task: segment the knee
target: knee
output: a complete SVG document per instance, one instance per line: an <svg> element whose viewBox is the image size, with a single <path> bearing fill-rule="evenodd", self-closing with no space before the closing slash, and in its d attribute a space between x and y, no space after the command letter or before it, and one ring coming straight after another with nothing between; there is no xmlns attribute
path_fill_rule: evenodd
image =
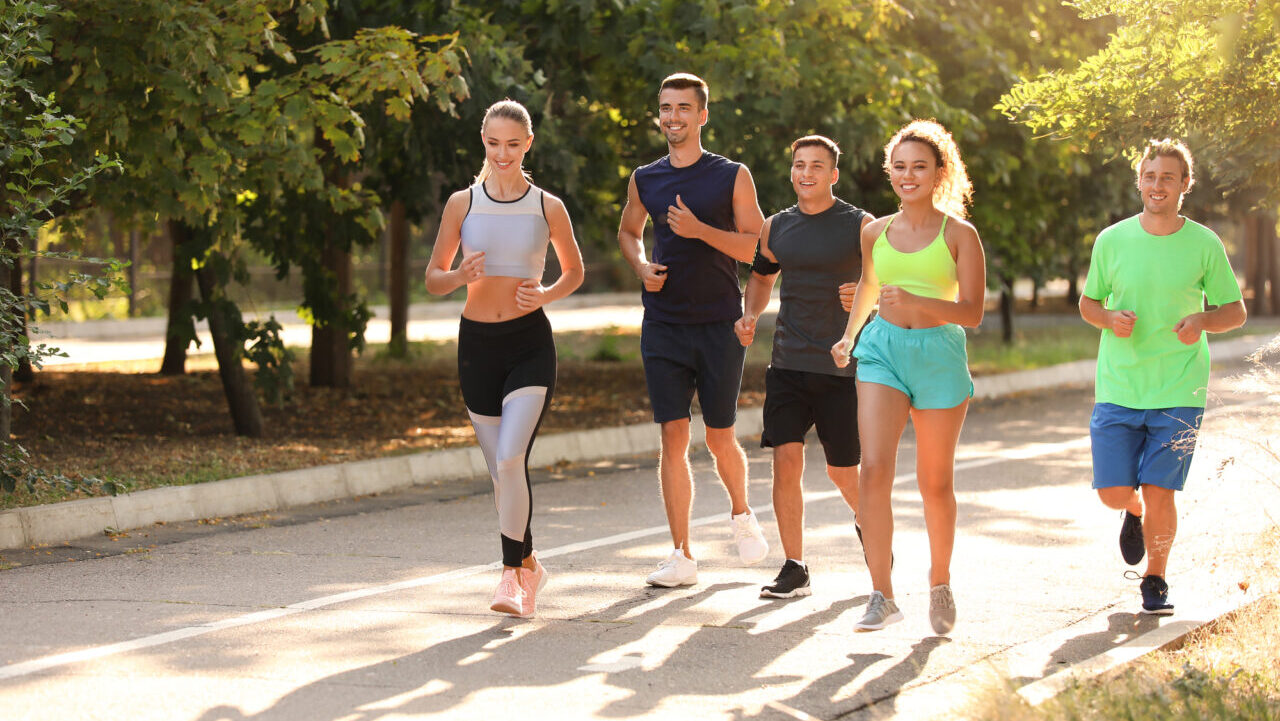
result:
<svg viewBox="0 0 1280 721"><path fill-rule="evenodd" d="M723 457L729 454L741 453L741 448L738 443L732 427L724 429L706 428L706 445L713 456Z"/></svg>
<svg viewBox="0 0 1280 721"><path fill-rule="evenodd" d="M860 470L860 485L880 485L891 482L896 467L893 462L875 458L864 458Z"/></svg>
<svg viewBox="0 0 1280 721"><path fill-rule="evenodd" d="M1098 488L1097 490L1098 496L1101 502L1108 507L1114 509L1123 509L1128 507L1135 491L1131 487L1125 486Z"/></svg>
<svg viewBox="0 0 1280 721"><path fill-rule="evenodd" d="M660 431L661 441L663 449L672 452L678 452L687 449L690 441L690 431L688 418L662 423Z"/></svg>
<svg viewBox="0 0 1280 721"><path fill-rule="evenodd" d="M836 487L843 491L852 490L857 490L859 483L859 470L858 466L846 467L838 467L827 465L827 475Z"/></svg>

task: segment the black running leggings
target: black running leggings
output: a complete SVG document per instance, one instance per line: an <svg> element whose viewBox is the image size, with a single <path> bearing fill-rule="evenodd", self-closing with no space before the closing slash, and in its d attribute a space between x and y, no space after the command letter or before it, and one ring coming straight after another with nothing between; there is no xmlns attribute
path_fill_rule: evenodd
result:
<svg viewBox="0 0 1280 721"><path fill-rule="evenodd" d="M556 375L556 351L549 321L542 309L508 321L489 323L461 318L458 339L459 381L466 406L493 482L500 529L503 565L517 568L532 552L531 517L532 513L531 490L528 472L528 455L553 393Z"/></svg>

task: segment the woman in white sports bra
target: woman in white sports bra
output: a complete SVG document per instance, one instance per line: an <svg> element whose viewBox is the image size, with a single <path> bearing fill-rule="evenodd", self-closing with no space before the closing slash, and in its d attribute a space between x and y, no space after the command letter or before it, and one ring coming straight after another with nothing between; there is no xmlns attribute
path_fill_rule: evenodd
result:
<svg viewBox="0 0 1280 721"><path fill-rule="evenodd" d="M974 227L964 220L972 188L953 137L940 123L916 120L899 130L885 148L885 170L900 201L900 212L871 222L862 230L863 269L844 336L831 349L836 365L843 367L857 358L858 419L862 453L859 519L873 590L865 615L854 627L871 631L904 619L894 600L891 577L893 524L891 495L899 443L909 417L916 431L916 471L930 546L930 622L936 634L950 632L957 614L950 586L950 565L954 542L957 510L954 492L954 457L973 385L968 371L964 327L976 327L982 320L985 295L985 262L981 242ZM879 298L878 317L861 328Z"/></svg>
<svg viewBox="0 0 1280 721"><path fill-rule="evenodd" d="M432 294L447 294L464 285L468 288L458 335L459 381L466 406L494 485L504 569L490 606L495 611L522 617L535 615L537 591L545 584L548 575L534 554L530 526L532 507L527 461L539 426L553 395L556 373L556 351L549 322L541 306L571 294L583 281L583 263L563 201L531 184L520 163L533 143L532 121L525 106L506 99L488 108L480 130L487 158L473 186L453 193L445 206L426 274L426 287ZM554 248L562 273L550 287L541 284L547 245ZM463 256L458 268L450 270L460 249Z"/></svg>

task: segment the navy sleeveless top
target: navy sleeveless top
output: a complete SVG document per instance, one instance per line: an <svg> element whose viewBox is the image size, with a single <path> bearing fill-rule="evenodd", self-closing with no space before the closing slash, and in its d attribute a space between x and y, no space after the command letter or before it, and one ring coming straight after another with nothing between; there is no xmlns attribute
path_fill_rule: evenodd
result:
<svg viewBox="0 0 1280 721"><path fill-rule="evenodd" d="M780 309L776 321L771 365L784 369L847 377L855 376L856 362L839 369L832 362L830 349L844 332L849 315L841 306L838 290L841 284L859 280L862 268L860 234L864 211L838 198L830 209L809 216L793 206L775 215L771 221L768 245L781 270Z"/></svg>
<svg viewBox="0 0 1280 721"><path fill-rule="evenodd" d="M677 236L666 222L667 207L676 205L676 195L700 221L722 230L735 231L733 193L740 164L705 150L697 162L687 167L672 167L669 155L635 170L634 177L640 199L654 223L654 242L652 262L667 266L667 278L660 292L641 292L646 317L668 323L687 324L734 321L741 316L741 296L736 260L702 241Z"/></svg>

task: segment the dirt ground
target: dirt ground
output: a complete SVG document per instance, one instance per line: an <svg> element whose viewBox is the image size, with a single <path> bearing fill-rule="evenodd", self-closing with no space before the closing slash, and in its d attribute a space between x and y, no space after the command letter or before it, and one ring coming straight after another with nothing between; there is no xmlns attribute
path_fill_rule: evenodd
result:
<svg viewBox="0 0 1280 721"><path fill-rule="evenodd" d="M248 439L235 436L218 376L214 371L195 371L181 376L95 371L41 372L34 383L17 386L15 395L27 408L14 407L13 438L31 452L33 464L46 470L129 482L136 489L156 485L194 482L470 444L474 442L457 383L455 363L445 358L423 362L358 366L351 389L310 388L301 377L291 397L282 407L264 406L265 438ZM644 422L651 419L642 369L638 361L561 360L552 407L544 422L543 433ZM748 362L740 402L744 407L762 404L764 364ZM5 505L23 505L22 499L12 498Z"/></svg>

